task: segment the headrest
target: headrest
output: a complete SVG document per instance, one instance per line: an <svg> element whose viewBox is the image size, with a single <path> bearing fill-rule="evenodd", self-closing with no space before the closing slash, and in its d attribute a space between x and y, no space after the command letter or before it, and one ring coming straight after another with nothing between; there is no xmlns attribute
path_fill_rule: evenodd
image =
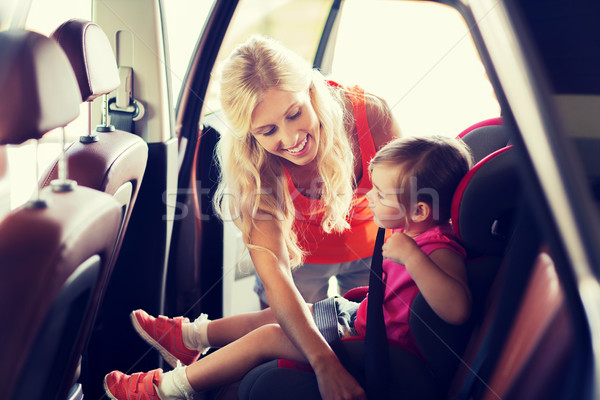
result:
<svg viewBox="0 0 600 400"><path fill-rule="evenodd" d="M513 149L509 146L496 151L477 163L465 176L459 184L452 201L451 217L455 234L471 255L502 255L512 232L513 224L513 217L519 200L520 184L516 166L516 160Z"/></svg>
<svg viewBox="0 0 600 400"><path fill-rule="evenodd" d="M82 101L91 101L100 96L111 92L117 88L120 84L118 69L113 51L109 41L103 30L96 24L90 21L78 19L72 19L63 23L50 36L57 41L66 53L75 73L81 94Z"/></svg>
<svg viewBox="0 0 600 400"><path fill-rule="evenodd" d="M473 130L483 126L500 125L504 124L503 123L503 118L501 117L495 117L478 122L468 127L461 132L461 133L456 137L461 138Z"/></svg>
<svg viewBox="0 0 600 400"><path fill-rule="evenodd" d="M509 145L510 139L506 127L502 125L489 125L476 128L467 133L461 138L468 146L471 150L474 162L476 163L488 155Z"/></svg>
<svg viewBox="0 0 600 400"><path fill-rule="evenodd" d="M67 125L79 115L80 96L74 74L67 58L56 42L38 33L22 30L0 32L0 99L0 144L20 144L31 138L39 139L50 130Z"/></svg>

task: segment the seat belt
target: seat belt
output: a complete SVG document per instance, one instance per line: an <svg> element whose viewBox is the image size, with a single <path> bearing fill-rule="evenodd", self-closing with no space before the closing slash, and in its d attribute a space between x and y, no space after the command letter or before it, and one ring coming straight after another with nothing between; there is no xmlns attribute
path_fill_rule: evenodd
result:
<svg viewBox="0 0 600 400"><path fill-rule="evenodd" d="M533 221L527 206L522 209L503 263L507 266L503 278L503 284L500 295L500 302L493 319L474 360L460 389L454 400L466 400L479 397L474 388L480 391L487 386L485 381L493 371L494 364L502 350L507 335L512 325L516 310L523 296L541 241L538 230Z"/></svg>
<svg viewBox="0 0 600 400"><path fill-rule="evenodd" d="M388 342L383 313L383 303L385 283L383 282L382 265L383 259L382 252L382 248L385 238L385 228L379 228L374 248L371 264L369 283L365 340L365 367L366 391L369 398L374 399L383 399L388 398L387 393L389 381L390 369L390 364L388 346Z"/></svg>

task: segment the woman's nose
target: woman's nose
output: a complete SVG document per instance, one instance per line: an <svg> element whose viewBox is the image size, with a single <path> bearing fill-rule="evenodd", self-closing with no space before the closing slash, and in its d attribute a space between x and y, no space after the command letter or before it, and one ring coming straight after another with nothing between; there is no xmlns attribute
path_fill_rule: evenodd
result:
<svg viewBox="0 0 600 400"><path fill-rule="evenodd" d="M285 148L287 148L292 147L296 145L299 139L299 133L295 130L290 127L287 127L281 130L282 136L281 140L284 147Z"/></svg>

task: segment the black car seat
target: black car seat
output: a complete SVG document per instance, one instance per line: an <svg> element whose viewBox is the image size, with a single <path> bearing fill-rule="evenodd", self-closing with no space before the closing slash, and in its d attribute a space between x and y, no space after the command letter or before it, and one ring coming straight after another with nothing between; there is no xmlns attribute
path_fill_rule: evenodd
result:
<svg viewBox="0 0 600 400"><path fill-rule="evenodd" d="M123 219L121 231L115 250L115 258L118 254L129 219L137 197L145 170L148 156L148 146L142 138L132 133L116 130L111 125L100 126L94 131L82 132L80 139L72 143L66 150L68 177L81 185L111 194L121 203L123 211ZM106 35L98 25L90 21L79 19L72 19L62 23L50 36L58 42L66 54L75 73L82 101L90 105L90 115L92 101L117 89L120 83L118 69L113 51ZM41 185L45 187L58 177L59 163L57 159L47 170L41 180Z"/></svg>
<svg viewBox="0 0 600 400"><path fill-rule="evenodd" d="M0 222L0 317L4 323L0 334L0 399L47 399L82 398L81 387L73 382L77 366L93 321L94 306L100 293L101 277L105 275L121 224L121 207L113 196L85 187L73 185L68 190L56 191L49 187L39 191L32 201L9 212ZM66 125L78 116L81 97L68 59L56 42L38 33L20 30L0 32L0 145L18 145L30 139L39 139L49 131Z"/></svg>
<svg viewBox="0 0 600 400"><path fill-rule="evenodd" d="M461 182L453 198L452 211L453 228L468 252L467 269L473 297L473 309L471 318L466 324L459 326L450 325L441 320L431 309L420 294L411 305L411 328L425 360L390 344L391 373L393 388L390 392L394 398L426 399L445 398L472 330L480 323L483 310L481 306L498 271L513 229L514 214L518 199L520 186L513 153L510 147L506 147L484 158L473 167ZM240 399L274 399L278 398L295 399L320 398L316 379L309 366L286 360L274 360L252 370L242 379L239 389ZM364 382L364 341L360 337L342 341L348 361L341 360L348 369L360 382Z"/></svg>
<svg viewBox="0 0 600 400"><path fill-rule="evenodd" d="M470 126L461 132L457 137L465 142L469 147L473 156L474 164L486 156L497 150L510 144L510 139L508 134L508 130L504 127L502 116L481 121Z"/></svg>

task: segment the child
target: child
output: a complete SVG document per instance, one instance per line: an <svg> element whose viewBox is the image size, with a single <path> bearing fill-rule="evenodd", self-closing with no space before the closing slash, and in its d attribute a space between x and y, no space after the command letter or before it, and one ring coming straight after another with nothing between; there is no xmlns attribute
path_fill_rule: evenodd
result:
<svg viewBox="0 0 600 400"><path fill-rule="evenodd" d="M470 153L458 140L436 136L423 138L412 137L394 140L377 152L369 167L374 188L367 194L376 224L394 231L383 247L386 287L384 297L384 315L388 338L415 352L420 352L410 332L409 319L410 304L419 291L439 317L451 324L461 324L469 318L471 306L471 295L468 287L464 262L465 252L453 238L449 221L451 200L456 187L471 165ZM210 321L203 314L191 324L187 318L153 318L140 309L132 312L131 317L135 328L145 340L155 347L175 369L163 374L161 369L129 376L115 370L105 377L105 390L111 399L128 399L132 397L143 399L188 399L195 393L239 380L252 368L268 359L283 358L306 362L305 358L276 322L276 317L270 308L261 311ZM365 336L367 299L359 303L337 297L308 306L319 329L324 317L334 311L337 315L339 336ZM319 371L315 370L322 397L326 399L336 396L344 398L345 393L327 393L319 379ZM199 360L195 360L210 347L223 347ZM330 337L330 332L323 331L324 338Z"/></svg>

